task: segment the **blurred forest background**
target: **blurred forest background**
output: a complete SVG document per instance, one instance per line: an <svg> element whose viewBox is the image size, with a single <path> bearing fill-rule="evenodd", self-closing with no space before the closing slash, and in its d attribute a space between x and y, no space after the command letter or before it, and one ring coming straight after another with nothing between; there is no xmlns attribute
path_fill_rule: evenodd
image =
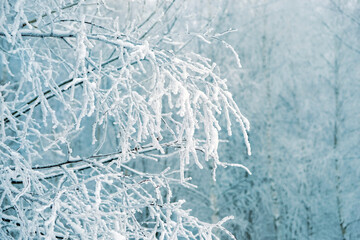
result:
<svg viewBox="0 0 360 240"><path fill-rule="evenodd" d="M192 200L187 203L200 217L216 219L231 214L236 216L236 220L230 223L229 229L240 239L360 239L360 59L360 2L355 0L303 1L268 0L270 1L226 1L214 8L199 1L200 19L209 18L216 23L214 27L218 33L230 29L238 29L224 38L239 54L243 68L237 71L227 68L232 60L223 49L207 48L206 44L199 42L198 48L221 65L235 99L251 123L250 140L253 155L247 159L241 137L235 130L228 142L220 145L220 159L240 159L252 172L251 177L241 169L222 169L215 184L210 181L204 182L198 193L200 198L194 193ZM208 206L212 207L211 215L204 210ZM204 177L199 173L199 179Z"/></svg>

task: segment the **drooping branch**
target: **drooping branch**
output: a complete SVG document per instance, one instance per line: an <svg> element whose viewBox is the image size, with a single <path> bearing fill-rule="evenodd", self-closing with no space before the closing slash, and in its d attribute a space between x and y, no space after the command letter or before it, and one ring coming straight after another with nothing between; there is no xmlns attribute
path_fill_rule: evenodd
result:
<svg viewBox="0 0 360 240"><path fill-rule="evenodd" d="M30 111L32 107L35 107L42 103L39 99L39 96L35 96L35 97L28 101L24 106L20 107L20 109L11 113L13 117L17 118ZM61 92L64 92L68 90L68 84L72 83L74 81L74 77L69 79L57 85L58 88L61 89ZM45 91L44 90L43 94L46 98L46 100L48 100L56 96L55 93L54 95L50 89ZM106 61L101 64L101 67L104 67L114 62L115 61L119 60L119 56L111 58L107 61ZM83 84L83 81L79 81L73 85L74 87L79 86ZM9 123L10 119L6 118L4 120L5 123ZM96 68L94 67L93 69L88 71L88 74L93 72ZM129 65L133 65L138 63L136 60ZM116 69L119 70L123 67L120 67ZM20 110L23 109L25 110Z"/></svg>

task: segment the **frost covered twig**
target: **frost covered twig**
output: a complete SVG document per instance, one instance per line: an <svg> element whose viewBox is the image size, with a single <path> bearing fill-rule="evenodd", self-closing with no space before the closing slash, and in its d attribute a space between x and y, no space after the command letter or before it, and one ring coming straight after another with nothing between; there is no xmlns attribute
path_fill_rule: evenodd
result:
<svg viewBox="0 0 360 240"><path fill-rule="evenodd" d="M162 22L171 21L168 32L176 30L174 18L169 20L168 15L181 13L176 1L160 3L160 10L149 9L150 16L133 24L118 18L117 8L111 7L112 1L61 1L57 4L45 1L26 1L18 0L14 5L4 1L0 7L5 17L0 17L1 59L9 74L0 81L0 200L2 217L6 223L0 230L0 236L33 239L74 238L89 239L118 237L140 239L168 239L182 237L189 239L206 239L217 238L214 229L219 229L231 236L222 226L226 219L214 224L205 223L190 215L188 211L183 209L183 201L174 201L171 185L178 184L188 187L196 187L184 173L193 164L201 168L210 160L214 166L235 166L249 170L241 164L221 162L218 155L219 136L221 128L217 117L224 113L228 123L227 132L231 134L231 118L235 119L242 131L250 155L250 148L247 138L249 123L241 113L226 86L226 81L220 75L214 62L194 52L173 51L164 45L171 37L160 34ZM157 164L165 159L172 163L164 169L160 168L150 173L139 169L137 163L142 161L146 165ZM129 8L129 15L136 14L139 8Z"/></svg>

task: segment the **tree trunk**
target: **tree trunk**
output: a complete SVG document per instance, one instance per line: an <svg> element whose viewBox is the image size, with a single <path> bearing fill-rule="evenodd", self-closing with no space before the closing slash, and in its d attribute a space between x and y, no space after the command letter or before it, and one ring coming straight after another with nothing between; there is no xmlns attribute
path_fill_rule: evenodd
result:
<svg viewBox="0 0 360 240"><path fill-rule="evenodd" d="M333 139L333 143L334 161L336 180L335 184L336 194L336 202L339 225L341 233L341 239L345 239L346 228L345 227L342 210L341 189L341 174L338 155L339 130L340 114L340 109L339 94L340 90L339 79L339 68L340 70L339 56L341 45L342 44L340 39L335 39L335 46L334 71L334 89L335 111L334 126Z"/></svg>
<svg viewBox="0 0 360 240"><path fill-rule="evenodd" d="M268 178L270 182L270 190L272 202L272 207L273 223L275 234L275 239L280 239L281 235L279 234L280 222L280 209L279 204L278 193L276 185L274 178L275 172L275 161L273 157L272 146L272 124L273 118L272 114L273 110L272 101L272 84L269 66L270 62L270 53L271 43L268 38L267 29L268 22L266 10L266 4L263 10L264 21L263 22L262 48L262 71L266 85L267 116L266 117L266 150L268 166L269 166L268 173Z"/></svg>

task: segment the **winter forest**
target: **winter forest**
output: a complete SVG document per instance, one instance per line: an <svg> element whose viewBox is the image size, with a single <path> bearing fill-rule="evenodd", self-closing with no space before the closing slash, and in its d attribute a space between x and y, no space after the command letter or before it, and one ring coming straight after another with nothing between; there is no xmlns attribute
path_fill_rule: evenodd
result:
<svg viewBox="0 0 360 240"><path fill-rule="evenodd" d="M314 239L355 240L360 238L360 0L202 0L197 1L165 0L0 0L0 239L104 239L123 240L158 239L162 240L189 239L209 240L216 239Z"/></svg>

